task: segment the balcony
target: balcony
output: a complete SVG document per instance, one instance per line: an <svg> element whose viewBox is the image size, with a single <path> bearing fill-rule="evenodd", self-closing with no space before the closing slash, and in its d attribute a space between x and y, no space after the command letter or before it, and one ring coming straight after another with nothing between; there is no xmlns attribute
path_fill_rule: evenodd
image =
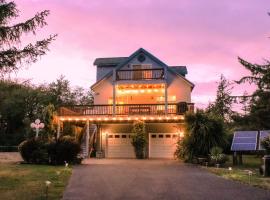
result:
<svg viewBox="0 0 270 200"><path fill-rule="evenodd" d="M163 80L164 78L164 69L156 68L158 69L142 69L124 70L117 70L116 73L116 80L119 81L136 80Z"/></svg>
<svg viewBox="0 0 270 200"><path fill-rule="evenodd" d="M59 110L59 115L62 116L94 116L101 115L114 116L112 115L121 116L144 115L181 115L186 113L187 112L193 112L194 110L194 105L195 104L191 103L179 102L181 103L173 104L168 104L167 107L167 113L164 104L119 104L115 105L115 107L112 105L77 105L62 107Z"/></svg>

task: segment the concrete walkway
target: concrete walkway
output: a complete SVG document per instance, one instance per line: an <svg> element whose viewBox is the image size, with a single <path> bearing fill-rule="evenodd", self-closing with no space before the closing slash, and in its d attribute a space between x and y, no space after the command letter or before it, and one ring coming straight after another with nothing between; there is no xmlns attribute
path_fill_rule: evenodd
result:
<svg viewBox="0 0 270 200"><path fill-rule="evenodd" d="M97 200L102 199L106 200L115 199L132 199L136 200L145 199L167 199L171 200L175 199L186 200L270 200L270 191L268 191L227 180L212 174L198 167L192 165L188 165L171 160L161 160L105 159L96 160L94 159L86 160L84 165L75 166L72 176L64 194L64 200Z"/></svg>

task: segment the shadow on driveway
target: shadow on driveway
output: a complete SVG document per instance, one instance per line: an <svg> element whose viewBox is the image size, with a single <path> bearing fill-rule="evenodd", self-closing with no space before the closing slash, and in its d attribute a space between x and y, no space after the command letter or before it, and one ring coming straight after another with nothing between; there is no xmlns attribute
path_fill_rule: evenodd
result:
<svg viewBox="0 0 270 200"><path fill-rule="evenodd" d="M270 191L257 188L224 179L195 166L182 163L178 161L170 160L147 160L125 159L89 159L84 161L84 165L75 166L70 180L63 197L64 200L98 200L102 199L106 200L111 199L165 199L196 200L270 200Z"/></svg>

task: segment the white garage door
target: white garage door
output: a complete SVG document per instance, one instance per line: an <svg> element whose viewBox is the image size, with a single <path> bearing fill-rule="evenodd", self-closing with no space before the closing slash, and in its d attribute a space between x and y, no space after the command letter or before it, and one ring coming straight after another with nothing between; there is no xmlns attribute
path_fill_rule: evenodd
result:
<svg viewBox="0 0 270 200"><path fill-rule="evenodd" d="M107 141L107 157L110 158L135 158L135 155L133 147L131 143L131 141L130 134L126 133L115 133L111 134L108 134Z"/></svg>
<svg viewBox="0 0 270 200"><path fill-rule="evenodd" d="M152 158L174 158L174 153L176 149L176 145L178 137L177 134L169 133L150 133L149 144L149 157Z"/></svg>

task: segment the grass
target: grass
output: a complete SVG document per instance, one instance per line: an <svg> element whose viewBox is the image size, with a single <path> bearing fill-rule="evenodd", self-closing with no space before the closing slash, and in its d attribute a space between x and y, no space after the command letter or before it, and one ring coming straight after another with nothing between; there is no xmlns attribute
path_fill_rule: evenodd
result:
<svg viewBox="0 0 270 200"><path fill-rule="evenodd" d="M223 168L210 167L206 168L211 172L217 175L225 178L241 182L242 183L247 184L258 187L270 190L270 178L266 178L259 174L259 168L262 164L261 157L256 156L252 155L243 155L243 165L241 166L233 166L232 161L232 156L230 156L230 159ZM249 171L251 171L253 175L249 176L249 175ZM233 167L231 171L230 172L229 167Z"/></svg>
<svg viewBox="0 0 270 200"><path fill-rule="evenodd" d="M46 199L45 190L46 190L45 181L50 181L51 183L48 190L48 199L61 199L64 189L67 184L72 171L72 169L61 166L34 165L25 164L5 163L0 163L0 195L1 199L16 200L18 199L23 200L39 200Z"/></svg>

